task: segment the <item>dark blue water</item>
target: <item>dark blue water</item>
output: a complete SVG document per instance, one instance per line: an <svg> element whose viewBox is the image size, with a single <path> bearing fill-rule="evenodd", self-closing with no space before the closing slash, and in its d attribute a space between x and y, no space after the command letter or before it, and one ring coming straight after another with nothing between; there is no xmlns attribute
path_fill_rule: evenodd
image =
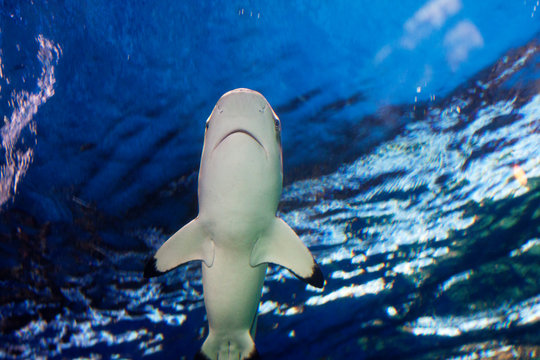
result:
<svg viewBox="0 0 540 360"><path fill-rule="evenodd" d="M197 214L196 181L206 118L222 93L242 86L262 92L282 120L285 185L279 213L298 233L320 263L328 281L323 291L308 287L285 270L271 266L266 279L255 341L264 359L499 359L540 357L540 25L537 1L502 1L443 0L390 2L236 1L222 2L204 1L0 1L0 109L2 117L0 163L0 358L192 358L207 334L199 265L194 263L152 280L142 278L144 262L171 234Z"/></svg>

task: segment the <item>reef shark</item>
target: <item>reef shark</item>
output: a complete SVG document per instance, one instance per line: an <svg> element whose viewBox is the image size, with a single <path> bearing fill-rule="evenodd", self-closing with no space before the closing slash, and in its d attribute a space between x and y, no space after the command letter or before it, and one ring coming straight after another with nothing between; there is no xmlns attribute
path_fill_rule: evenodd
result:
<svg viewBox="0 0 540 360"><path fill-rule="evenodd" d="M268 102L260 93L247 89L237 89L224 94L218 101L206 123L206 130L199 172L198 189L199 215L179 230L165 242L148 262L144 270L144 277L157 276L189 261L202 261L202 282L209 329L208 335L195 359L255 359L259 358L252 336L255 331L257 313L268 262L288 268L292 273L312 286L322 288L324 284L322 271L298 236L276 213L282 190L282 158L280 121Z"/></svg>

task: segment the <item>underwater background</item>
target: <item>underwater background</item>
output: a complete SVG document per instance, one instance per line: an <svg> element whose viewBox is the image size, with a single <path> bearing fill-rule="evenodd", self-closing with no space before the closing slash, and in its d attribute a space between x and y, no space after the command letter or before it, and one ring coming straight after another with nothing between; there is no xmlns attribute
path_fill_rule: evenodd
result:
<svg viewBox="0 0 540 360"><path fill-rule="evenodd" d="M540 5L537 0L271 1L76 1L0 0L0 111L2 116L0 162L0 358L191 359L207 334L199 263L189 264L158 278L143 279L144 262L168 237L197 214L197 175L206 119L222 93L242 86L262 92L281 119L284 163L284 190L278 214L295 229L321 265L328 284L323 290L307 286L285 270L271 265L265 282L255 342L264 359L540 359Z"/></svg>

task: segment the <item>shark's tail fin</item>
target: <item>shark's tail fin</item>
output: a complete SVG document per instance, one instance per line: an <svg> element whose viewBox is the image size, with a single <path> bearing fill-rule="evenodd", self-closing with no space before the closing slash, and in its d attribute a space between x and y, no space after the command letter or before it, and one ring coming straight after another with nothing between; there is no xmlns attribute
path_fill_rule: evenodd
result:
<svg viewBox="0 0 540 360"><path fill-rule="evenodd" d="M248 331L243 332L235 336L228 335L224 336L215 336L211 330L201 349L195 356L193 360L234 360L259 360L260 356Z"/></svg>

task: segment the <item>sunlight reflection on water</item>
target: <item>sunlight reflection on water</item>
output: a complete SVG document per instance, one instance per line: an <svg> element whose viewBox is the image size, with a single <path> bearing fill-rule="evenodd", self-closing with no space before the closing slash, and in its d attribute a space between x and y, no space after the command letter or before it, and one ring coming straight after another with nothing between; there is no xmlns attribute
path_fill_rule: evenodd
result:
<svg viewBox="0 0 540 360"><path fill-rule="evenodd" d="M47 39L43 35L39 35L36 39L39 45L37 56L42 66L41 73L37 81L37 91L30 93L26 91L20 91L13 94L10 104L13 109L10 119L4 116L4 124L1 129L2 147L5 152L5 157L0 170L0 207L9 202L17 191L18 184L27 171L33 160L34 148L37 142L36 125L32 120L38 109L42 105L54 94L55 76L55 67L62 53L60 46ZM26 139L22 138L23 146L17 147L21 134L25 128L29 130L33 138L34 144L24 144ZM0 79L4 78L2 70L3 65L0 58Z"/></svg>

